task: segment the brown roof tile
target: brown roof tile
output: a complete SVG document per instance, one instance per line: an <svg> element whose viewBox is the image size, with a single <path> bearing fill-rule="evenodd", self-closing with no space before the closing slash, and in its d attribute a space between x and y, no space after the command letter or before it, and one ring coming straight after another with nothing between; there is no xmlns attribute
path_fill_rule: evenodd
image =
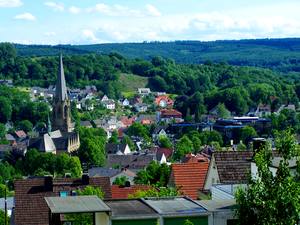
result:
<svg viewBox="0 0 300 225"><path fill-rule="evenodd" d="M77 190L79 187L82 191L85 187L85 186L102 187L102 191L105 192L104 199L111 199L112 196L110 186L110 177L93 177L89 178L90 184L88 185L83 185L80 178L65 178L53 179L53 192L44 192L44 178L38 178L22 180L15 180L15 225L42 224L49 224L48 217L48 213L49 209L46 202L45 203L44 197L60 196L60 191L64 190L68 191L68 195L70 195L72 190Z"/></svg>
<svg viewBox="0 0 300 225"><path fill-rule="evenodd" d="M250 169L252 156L253 155L252 151L217 151L213 153L213 154L219 175L220 183L231 183L246 182L246 175L249 169Z"/></svg>
<svg viewBox="0 0 300 225"><path fill-rule="evenodd" d="M205 162L201 162L203 163L198 163L184 164L180 163L176 164L172 164L171 171L171 175L173 172L174 178L175 183L176 181L176 187L183 185L183 188L179 190L181 191L185 191L184 195L194 200L198 198L198 190L203 190L203 188L205 180L209 165L209 163Z"/></svg>
<svg viewBox="0 0 300 225"><path fill-rule="evenodd" d="M171 157L173 153L174 149L172 148L158 148L157 151L157 153L163 153L167 159L168 158Z"/></svg>
<svg viewBox="0 0 300 225"><path fill-rule="evenodd" d="M123 185L111 185L112 200L113 199L123 199L128 198L128 194L132 194L138 190L146 190L151 189L151 186L143 185L132 185L130 186L132 187L128 188Z"/></svg>

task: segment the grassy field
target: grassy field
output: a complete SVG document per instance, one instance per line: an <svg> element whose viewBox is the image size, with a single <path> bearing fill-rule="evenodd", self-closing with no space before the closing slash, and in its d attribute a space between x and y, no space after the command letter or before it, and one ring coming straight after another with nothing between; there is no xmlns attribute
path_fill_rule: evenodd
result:
<svg viewBox="0 0 300 225"><path fill-rule="evenodd" d="M129 74L121 74L120 77L119 81L121 85L122 89L122 91L126 92L130 92L134 91L136 92L138 88L143 88L148 87L149 83L149 77L142 77L137 75Z"/></svg>

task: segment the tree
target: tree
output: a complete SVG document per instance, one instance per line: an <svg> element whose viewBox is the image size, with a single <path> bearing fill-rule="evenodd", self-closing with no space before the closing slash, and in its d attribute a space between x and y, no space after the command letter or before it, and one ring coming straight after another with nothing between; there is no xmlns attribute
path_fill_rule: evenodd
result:
<svg viewBox="0 0 300 225"><path fill-rule="evenodd" d="M129 137L126 136L122 139L121 143L123 144L127 144L132 152L136 151L136 148L132 141Z"/></svg>
<svg viewBox="0 0 300 225"><path fill-rule="evenodd" d="M1 96L0 97L0 123L5 123L11 119L12 111L12 107L10 102L8 98Z"/></svg>
<svg viewBox="0 0 300 225"><path fill-rule="evenodd" d="M134 122L127 130L127 135L130 136L146 137L149 136L149 130L147 129L141 124L137 122Z"/></svg>
<svg viewBox="0 0 300 225"><path fill-rule="evenodd" d="M76 214L66 214L66 218L68 221L72 220L72 224L77 225L83 225L81 224L89 225L93 225L93 214L91 213L78 213ZM80 189L76 191L78 196L89 195L98 195L102 200L104 197L105 192L102 192L102 188L100 187L95 188L90 186L87 186L82 192Z"/></svg>
<svg viewBox="0 0 300 225"><path fill-rule="evenodd" d="M247 150L246 144L245 146L242 142L240 142L237 147L237 150Z"/></svg>
<svg viewBox="0 0 300 225"><path fill-rule="evenodd" d="M224 103L219 103L217 107L217 111L218 115L219 115L223 118L227 118L228 116L228 109L227 111L226 107Z"/></svg>
<svg viewBox="0 0 300 225"><path fill-rule="evenodd" d="M184 186L182 185L181 185L178 187L177 188L175 183L174 188L168 186L167 184L166 188L159 189L159 192L158 190L159 186L157 185L152 185L147 191L144 189L138 190L132 194L128 194L128 198L136 198L155 197L166 197L175 196L184 195L184 191L180 193L180 189Z"/></svg>
<svg viewBox="0 0 300 225"><path fill-rule="evenodd" d="M0 144L3 145L10 145L10 143L7 139L3 137L0 141Z"/></svg>
<svg viewBox="0 0 300 225"><path fill-rule="evenodd" d="M134 183L137 184L156 184L160 187L164 187L167 184L170 171L170 167L165 163L159 165L159 163L155 161L151 161L146 169L147 170L142 170L137 172L136 177L134 177Z"/></svg>
<svg viewBox="0 0 300 225"><path fill-rule="evenodd" d="M284 136L280 141L279 137L276 142L276 147L278 155L281 159L275 174L271 169L273 156L271 150L268 145L256 152L254 159L257 167L257 173L251 176L249 175L247 188L239 187L236 190L235 196L237 207L234 213L234 217L238 219L238 224L258 224L299 224L299 219L300 203L299 199L300 191L299 175L300 169L297 165L295 172L291 172L288 161L292 160L296 160L296 164L299 165L299 159L297 155L300 149L298 143L292 134L291 130L284 131Z"/></svg>
<svg viewBox="0 0 300 225"><path fill-rule="evenodd" d="M173 147L169 138L163 135L161 135L158 139L159 143L159 147L162 148L171 148Z"/></svg>
<svg viewBox="0 0 300 225"><path fill-rule="evenodd" d="M115 144L119 144L118 139L117 141L117 137L113 136L112 136L108 139L108 143Z"/></svg>
<svg viewBox="0 0 300 225"><path fill-rule="evenodd" d="M27 120L23 120L20 124L19 128L21 129L19 130L23 130L25 133L32 132L33 128L33 126L31 122Z"/></svg>
<svg viewBox="0 0 300 225"><path fill-rule="evenodd" d="M5 211L1 209L0 210L0 224L5 224ZM10 224L11 217L9 216L7 216L7 223Z"/></svg>
<svg viewBox="0 0 300 225"><path fill-rule="evenodd" d="M0 138L4 136L6 132L6 126L4 124L0 123Z"/></svg>
<svg viewBox="0 0 300 225"><path fill-rule="evenodd" d="M189 153L193 152L193 147L192 143L186 135L184 135L179 141L175 147L174 156L175 160L181 161L183 157L187 154L191 154Z"/></svg>
<svg viewBox="0 0 300 225"><path fill-rule="evenodd" d="M195 136L194 138L193 136L191 140L193 144L194 153L196 154L200 152L201 148L201 140L197 137Z"/></svg>
<svg viewBox="0 0 300 225"><path fill-rule="evenodd" d="M24 163L24 167L26 171L26 172L32 175L38 168L38 164L37 164L39 156L39 154L37 150L35 149L29 149L26 154L25 157Z"/></svg>
<svg viewBox="0 0 300 225"><path fill-rule="evenodd" d="M116 177L112 184L113 185L125 185L126 184L126 180L127 181L130 179L125 176L120 177L122 178L118 177Z"/></svg>
<svg viewBox="0 0 300 225"><path fill-rule="evenodd" d="M252 136L252 137L256 137L258 136L254 128L252 127L246 127L242 128L241 140L242 138L243 143L247 144L246 141L245 141L247 137Z"/></svg>

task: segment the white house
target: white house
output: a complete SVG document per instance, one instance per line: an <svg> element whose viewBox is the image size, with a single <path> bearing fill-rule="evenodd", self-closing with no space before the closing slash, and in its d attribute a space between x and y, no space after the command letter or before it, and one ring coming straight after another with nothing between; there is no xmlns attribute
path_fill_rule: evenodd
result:
<svg viewBox="0 0 300 225"><path fill-rule="evenodd" d="M129 102L127 98L122 98L118 100L119 105L124 106L129 105Z"/></svg>
<svg viewBox="0 0 300 225"><path fill-rule="evenodd" d="M145 112L147 109L147 104L145 103L138 103L134 105L136 106L135 107L136 111L141 112Z"/></svg>
<svg viewBox="0 0 300 225"><path fill-rule="evenodd" d="M151 92L150 88L138 88L137 93L143 95L147 95L151 93Z"/></svg>
<svg viewBox="0 0 300 225"><path fill-rule="evenodd" d="M82 99L81 102L82 108L84 108L89 111L92 110L94 110L94 105L91 101L91 106L88 107L86 104L86 100L88 99Z"/></svg>
<svg viewBox="0 0 300 225"><path fill-rule="evenodd" d="M115 101L111 99L107 100L102 101L102 103L104 106L105 107L107 108L105 109L115 109Z"/></svg>

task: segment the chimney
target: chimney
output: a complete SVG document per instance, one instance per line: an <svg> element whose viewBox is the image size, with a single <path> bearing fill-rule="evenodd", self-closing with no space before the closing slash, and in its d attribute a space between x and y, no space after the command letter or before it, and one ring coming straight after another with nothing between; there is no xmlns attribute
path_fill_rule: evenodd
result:
<svg viewBox="0 0 300 225"><path fill-rule="evenodd" d="M125 184L125 188L131 188L131 186L130 181L126 181Z"/></svg>
<svg viewBox="0 0 300 225"><path fill-rule="evenodd" d="M254 138L252 139L253 143L253 156L263 148L264 148L266 143L266 139L264 138Z"/></svg>
<svg viewBox="0 0 300 225"><path fill-rule="evenodd" d="M53 192L53 176L51 175L44 175L44 191L47 192L51 192L49 191Z"/></svg>
<svg viewBox="0 0 300 225"><path fill-rule="evenodd" d="M88 173L83 173L82 176L82 184L85 185L89 185L89 177Z"/></svg>

